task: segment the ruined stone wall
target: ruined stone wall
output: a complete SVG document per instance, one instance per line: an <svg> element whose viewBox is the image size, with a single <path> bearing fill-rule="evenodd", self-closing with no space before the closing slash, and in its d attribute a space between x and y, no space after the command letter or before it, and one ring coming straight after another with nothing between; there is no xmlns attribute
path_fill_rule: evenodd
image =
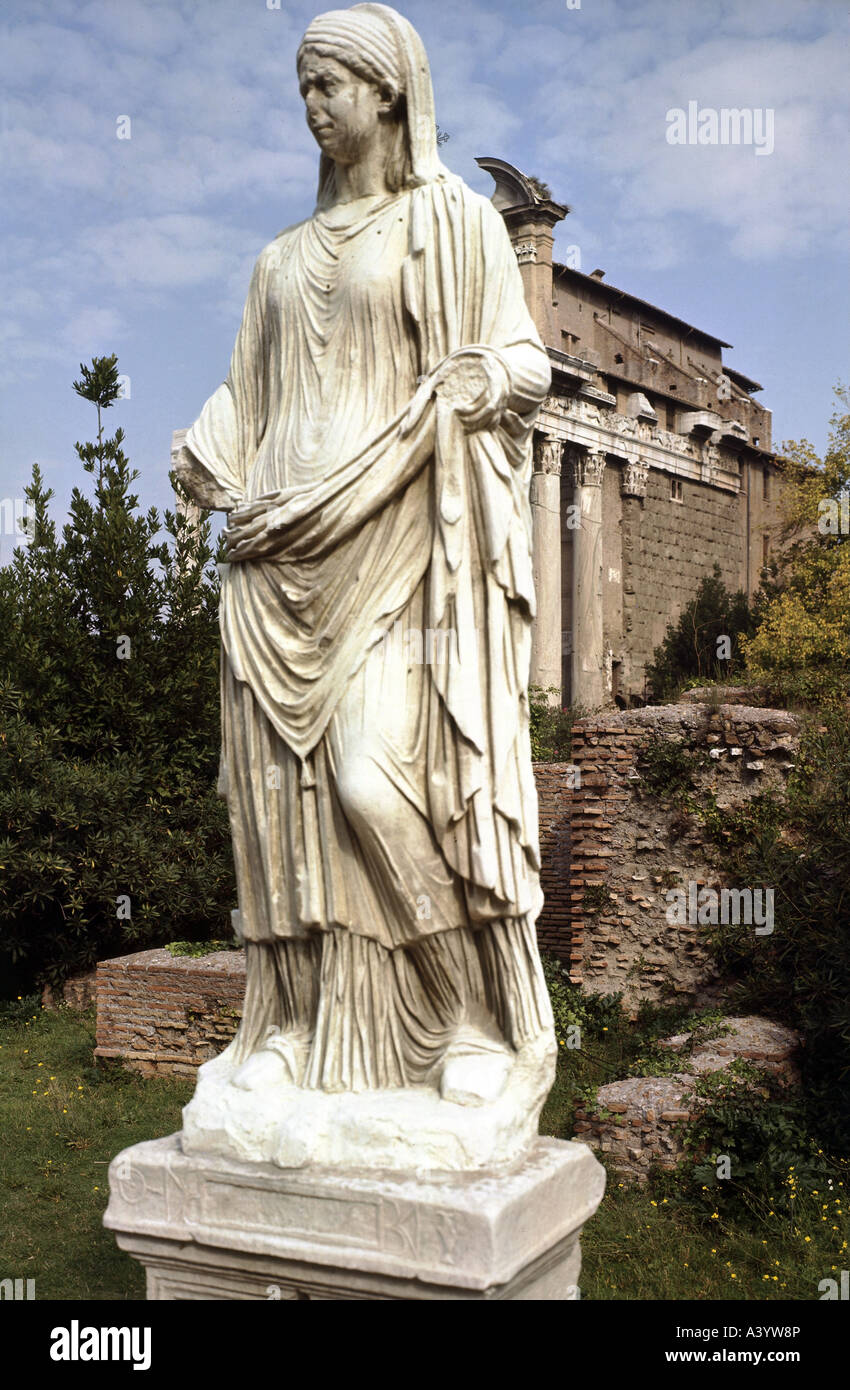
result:
<svg viewBox="0 0 850 1390"><path fill-rule="evenodd" d="M668 925L666 891L678 887L687 893L689 883L719 891L725 884L699 820L684 815L672 800L648 792L638 767L640 755L653 735L660 735L699 757L704 764L695 775L698 792L713 792L720 810L740 805L765 788L781 789L794 762L799 732L795 719L784 711L727 705L718 707L685 703L589 717L573 726L573 759L581 780L572 795L571 866L571 979L598 993L622 992L632 1008L643 998L660 1002L675 998L698 1006L715 1004L722 989L700 925Z"/></svg>
<svg viewBox="0 0 850 1390"><path fill-rule="evenodd" d="M705 1102L695 1091L700 1075L725 1070L738 1059L774 1075L784 1086L799 1086L799 1035L781 1024L756 1016L722 1018L716 1035L701 1043L697 1035L685 1033L661 1041L658 1046L682 1055L682 1070L666 1076L630 1077L599 1087L594 1105L576 1107L576 1138L601 1151L608 1163L622 1175L645 1182L652 1167L672 1170L687 1156L680 1122L692 1120Z"/></svg>

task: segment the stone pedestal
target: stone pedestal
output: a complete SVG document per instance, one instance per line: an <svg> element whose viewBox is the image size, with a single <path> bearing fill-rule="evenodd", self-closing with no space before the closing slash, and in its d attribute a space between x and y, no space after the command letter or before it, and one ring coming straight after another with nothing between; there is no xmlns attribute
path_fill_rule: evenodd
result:
<svg viewBox="0 0 850 1390"><path fill-rule="evenodd" d="M115 1233L118 1245L146 1265L149 1300L257 1299L565 1300L579 1297L580 1230L597 1208L605 1187L605 1172L586 1145L539 1138L523 1160L507 1169L465 1174L367 1172L362 1170L286 1169L182 1151L179 1135L135 1145L118 1155L110 1165L110 1200L104 1221Z"/></svg>

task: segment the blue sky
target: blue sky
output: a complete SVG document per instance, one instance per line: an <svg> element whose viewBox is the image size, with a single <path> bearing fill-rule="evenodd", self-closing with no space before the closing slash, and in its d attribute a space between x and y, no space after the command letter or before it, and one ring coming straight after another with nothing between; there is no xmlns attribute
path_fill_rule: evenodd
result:
<svg viewBox="0 0 850 1390"><path fill-rule="evenodd" d="M311 212L318 152L305 124L293 68L298 41L319 3L277 0L6 0L3 25L0 111L5 229L0 337L0 498L20 496L36 460L56 493L56 516L63 519L71 486L83 477L72 446L94 433L93 410L70 389L81 361L116 351L131 394L106 416L109 426L123 425L143 504L167 504L170 432L189 423L224 376L254 258L279 230ZM561 0L479 3L410 0L400 8L420 31L431 59L439 125L452 135L441 154L473 187L489 194L493 183L474 164L476 154L500 157L545 180L574 211L558 229L555 257L577 244L583 269L605 268L607 280L734 344L727 361L764 384L761 400L774 411L774 442L806 436L823 449L835 381L848 378L848 9L841 0L582 0L578 9ZM665 113L695 100L703 107L773 109L775 151L760 158L752 147L670 146ZM131 139L118 139L119 118L128 116Z"/></svg>

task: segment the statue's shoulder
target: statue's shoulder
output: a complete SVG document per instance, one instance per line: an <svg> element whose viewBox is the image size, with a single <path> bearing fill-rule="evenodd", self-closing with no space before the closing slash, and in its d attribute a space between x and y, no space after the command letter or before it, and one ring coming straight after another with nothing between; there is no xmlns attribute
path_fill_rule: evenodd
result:
<svg viewBox="0 0 850 1390"><path fill-rule="evenodd" d="M312 217L301 218L297 223L292 224L281 230L265 249L265 252L272 252L274 248L278 248L298 235L303 228L312 220Z"/></svg>
<svg viewBox="0 0 850 1390"><path fill-rule="evenodd" d="M294 242L310 219L306 218L285 228L276 235L263 249L258 256L256 264L256 271L260 274L275 270L285 258Z"/></svg>
<svg viewBox="0 0 850 1390"><path fill-rule="evenodd" d="M475 191L458 175L452 174L445 178L433 181L429 186L433 194L459 210L464 219L485 229L502 231L506 230L501 215L487 196Z"/></svg>
<svg viewBox="0 0 850 1390"><path fill-rule="evenodd" d="M443 177L433 179L423 186L434 196L460 204L471 209L475 209L481 204L487 201L483 196L477 193L463 180L461 176L447 171Z"/></svg>

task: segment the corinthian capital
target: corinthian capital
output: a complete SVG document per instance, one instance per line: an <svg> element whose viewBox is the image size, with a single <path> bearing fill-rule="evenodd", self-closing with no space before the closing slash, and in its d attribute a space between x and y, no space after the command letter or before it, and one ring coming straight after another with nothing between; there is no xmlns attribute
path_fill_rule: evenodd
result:
<svg viewBox="0 0 850 1390"><path fill-rule="evenodd" d="M562 455L564 446L563 441L549 436L540 436L535 442L533 467L535 472L560 476L561 472Z"/></svg>
<svg viewBox="0 0 850 1390"><path fill-rule="evenodd" d="M570 464L572 471L572 478L574 487L582 487L601 486L606 463L606 456L605 452L587 451L579 447L574 447L570 452Z"/></svg>
<svg viewBox="0 0 850 1390"><path fill-rule="evenodd" d="M638 460L631 459L626 461L621 477L621 491L624 496L632 496L642 498L646 496L649 469L649 465Z"/></svg>

